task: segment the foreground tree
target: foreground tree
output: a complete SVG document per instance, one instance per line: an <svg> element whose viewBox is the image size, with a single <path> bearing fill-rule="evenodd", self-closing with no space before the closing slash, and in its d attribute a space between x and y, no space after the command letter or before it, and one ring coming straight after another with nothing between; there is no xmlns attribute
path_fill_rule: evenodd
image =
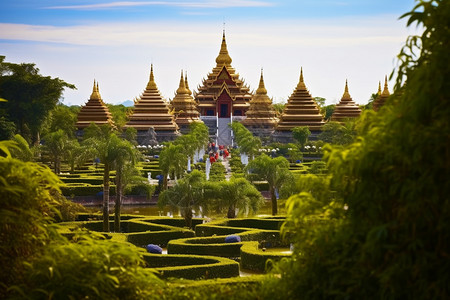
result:
<svg viewBox="0 0 450 300"><path fill-rule="evenodd" d="M167 178L170 174L178 178L182 176L187 167L188 158L185 152L185 149L182 144L174 145L173 143L169 143L161 150L159 160L159 166L162 172L163 178L163 190L167 189L168 180Z"/></svg>
<svg viewBox="0 0 450 300"><path fill-rule="evenodd" d="M394 94L377 113L369 114L358 140L344 148L329 148L325 154L332 177L330 186L339 196L330 201L320 201L306 193L289 199L289 221L286 226L296 239L294 259L279 266L277 277L267 287L266 299L294 299L298 294L310 299L448 299L450 295L450 272L448 255L450 248L449 196L450 192L450 154L448 150L450 126L450 59L447 46L450 42L450 1L420 1L413 11L403 16L409 18L408 24L416 23L425 28L421 37L410 37L399 55L398 75Z"/></svg>
<svg viewBox="0 0 450 300"><path fill-rule="evenodd" d="M18 133L25 137L30 137L33 144L39 144L42 126L50 111L55 108L62 95L63 90L66 88L74 89L76 87L58 78L45 77L39 74L39 69L35 67L35 64L27 63L17 64L5 62L5 56L0 56L0 97L8 100L0 103L0 110L3 110L8 119L15 123Z"/></svg>
<svg viewBox="0 0 450 300"><path fill-rule="evenodd" d="M284 157L280 157L272 158L266 155L267 154L262 154L250 162L246 167L247 176L251 181L256 180L260 180L267 181L269 186L269 190L271 198L272 208L272 214L275 215L278 213L278 207L277 203L276 190L280 190L284 184L288 184L289 182L293 180L292 174L289 170L289 163Z"/></svg>

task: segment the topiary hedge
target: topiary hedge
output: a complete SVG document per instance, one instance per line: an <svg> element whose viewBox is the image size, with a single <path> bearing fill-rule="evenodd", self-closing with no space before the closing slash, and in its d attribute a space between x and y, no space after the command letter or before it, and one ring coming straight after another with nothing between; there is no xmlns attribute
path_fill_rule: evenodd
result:
<svg viewBox="0 0 450 300"><path fill-rule="evenodd" d="M250 270L260 272L267 272L267 264L268 260L275 262L280 260L283 258L287 258L291 257L291 253L266 252L259 248L259 243L256 241L250 241L244 243L240 250L241 251L240 256L241 257L240 264L242 269Z"/></svg>
<svg viewBox="0 0 450 300"><path fill-rule="evenodd" d="M155 268L159 273L162 278L172 278L170 277L189 279L199 279L226 278L239 276L239 263L226 258L209 256L185 255L170 255L146 254L143 257L150 268Z"/></svg>
<svg viewBox="0 0 450 300"><path fill-rule="evenodd" d="M235 258L240 256L240 248L243 244L242 242L234 243L225 243L225 236L218 236L214 237L202 237L192 238L173 240L168 243L167 248L167 252L171 254L186 254L207 255L211 255L223 257Z"/></svg>

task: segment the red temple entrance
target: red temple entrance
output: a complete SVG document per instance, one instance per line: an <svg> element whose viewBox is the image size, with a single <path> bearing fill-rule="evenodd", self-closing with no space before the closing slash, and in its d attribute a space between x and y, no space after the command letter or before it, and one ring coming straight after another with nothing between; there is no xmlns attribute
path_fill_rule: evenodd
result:
<svg viewBox="0 0 450 300"><path fill-rule="evenodd" d="M218 113L220 118L230 118L230 116L232 109L232 99L224 90L217 100L217 105L216 110Z"/></svg>

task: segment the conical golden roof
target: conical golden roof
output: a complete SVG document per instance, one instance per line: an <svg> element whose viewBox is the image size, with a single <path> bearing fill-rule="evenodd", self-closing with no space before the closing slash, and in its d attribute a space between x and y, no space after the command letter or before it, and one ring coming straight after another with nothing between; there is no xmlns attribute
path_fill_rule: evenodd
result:
<svg viewBox="0 0 450 300"><path fill-rule="evenodd" d="M200 115L197 109L196 103L192 96L190 95L190 91L186 88L186 84L183 75L183 71L181 71L180 83L175 96L172 100L171 103L174 113L176 117L175 120L180 128L185 129L192 122L196 121L200 121Z"/></svg>
<svg viewBox="0 0 450 300"><path fill-rule="evenodd" d="M388 87L387 80L387 76L385 76L385 80L384 89L380 94L381 89L379 85L379 93L378 97L374 100L373 105L373 109L376 111L378 111L385 103L388 98L389 98L390 94Z"/></svg>
<svg viewBox="0 0 450 300"><path fill-rule="evenodd" d="M228 53L225 37L225 31L223 35L221 47L219 54L216 60L216 65L203 81L201 86L198 87L198 92L193 94L198 105L201 115L208 115L211 111L214 116L218 111L217 101L227 101L232 103L232 109L230 109L234 116L237 115L243 116L249 107L249 102L252 97L249 87L245 84L243 79L239 78L239 75L231 65L232 60Z"/></svg>
<svg viewBox="0 0 450 300"><path fill-rule="evenodd" d="M359 117L361 113L361 109L359 107L352 99L349 93L347 80L346 80L344 93L341 99L341 100L336 106L331 118L332 121L344 122L346 119Z"/></svg>
<svg viewBox="0 0 450 300"><path fill-rule="evenodd" d="M134 108L125 127L132 127L139 131L148 131L152 126L156 133L163 132L169 134L177 132L178 128L174 120L174 116L169 112L169 105L162 97L158 89L154 78L153 65L151 65L149 81L143 93L135 102Z"/></svg>
<svg viewBox="0 0 450 300"><path fill-rule="evenodd" d="M225 36L225 31L223 31L223 36L222 40L221 47L219 54L216 59L217 66L222 65L230 66L232 61L232 60L228 52L227 47Z"/></svg>
<svg viewBox="0 0 450 300"><path fill-rule="evenodd" d="M320 131L324 123L323 117L320 113L320 109L308 91L304 82L302 69L301 68L300 78L296 88L289 98L278 123L276 130L281 131L290 131L294 128L300 126L308 126L310 131Z"/></svg>
<svg viewBox="0 0 450 300"><path fill-rule="evenodd" d="M94 79L93 89L90 98L86 104L82 106L78 115L77 120L76 127L79 129L83 129L87 127L92 123L94 123L99 126L105 124L113 125L112 117L107 107L104 103L101 97L99 90L98 84Z"/></svg>
<svg viewBox="0 0 450 300"><path fill-rule="evenodd" d="M264 82L263 73L261 69L261 74L260 79L259 86L252 98L250 102L250 106L246 113L247 118L241 122L243 125L249 127L249 131L256 127L268 128L272 130L278 121L275 110L273 108L271 99L268 97Z"/></svg>

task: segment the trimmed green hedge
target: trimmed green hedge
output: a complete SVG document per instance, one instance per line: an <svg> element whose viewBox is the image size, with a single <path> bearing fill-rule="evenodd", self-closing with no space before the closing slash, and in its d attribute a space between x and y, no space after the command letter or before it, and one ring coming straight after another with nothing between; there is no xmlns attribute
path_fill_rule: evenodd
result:
<svg viewBox="0 0 450 300"><path fill-rule="evenodd" d="M155 268L160 274L161 278L176 278L193 279L191 280L200 279L225 278L239 276L239 263L229 259L219 257L207 256L181 255L170 255L148 254L144 254L144 259L150 268Z"/></svg>
<svg viewBox="0 0 450 300"><path fill-rule="evenodd" d="M242 242L234 243L225 243L225 236L218 236L216 237L202 237L192 238L173 240L168 243L167 248L167 252L170 254L184 254L207 255L212 255L216 256L223 257L235 258L240 256L240 248L243 244Z"/></svg>
<svg viewBox="0 0 450 300"><path fill-rule="evenodd" d="M195 227L196 236L201 236L222 235L235 234L255 229L270 230L274 230L278 231L284 221L285 217L270 217L268 218L246 218L226 219L210 222L211 223L200 224Z"/></svg>
<svg viewBox="0 0 450 300"><path fill-rule="evenodd" d="M240 262L242 270L243 269L261 272L265 272L267 268L266 265L269 259L274 262L281 260L283 258L287 258L291 257L291 254L285 253L270 252L266 252L259 248L259 244L256 240L251 242L245 242L243 246L241 247L240 251L241 251L240 255L241 259Z"/></svg>
<svg viewBox="0 0 450 300"><path fill-rule="evenodd" d="M195 236L194 232L186 229L177 228L177 229L161 231L145 232L131 233L127 234L127 241L137 246L145 246L149 244L153 244L158 245L162 247L166 247L170 241L178 239L183 239Z"/></svg>
<svg viewBox="0 0 450 300"><path fill-rule="evenodd" d="M162 217L149 217L151 218L146 218L142 221L158 224L162 224L171 226L180 227L182 228L185 227L186 223L184 218L180 218ZM198 224L203 224L204 220L205 219L199 218L193 218L192 221L192 225L194 229Z"/></svg>
<svg viewBox="0 0 450 300"><path fill-rule="evenodd" d="M60 187L62 194L69 197L73 195L76 196L96 196L97 194L98 193L103 191L103 185L92 185L86 184L82 185L68 184L69 185L64 185ZM114 185L110 185L110 195L115 195L115 187Z"/></svg>

